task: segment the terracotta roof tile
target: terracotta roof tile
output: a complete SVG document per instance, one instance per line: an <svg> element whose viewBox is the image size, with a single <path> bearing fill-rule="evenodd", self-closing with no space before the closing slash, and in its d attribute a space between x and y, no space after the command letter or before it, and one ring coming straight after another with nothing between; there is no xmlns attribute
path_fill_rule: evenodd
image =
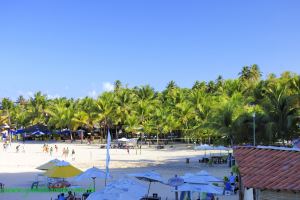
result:
<svg viewBox="0 0 300 200"><path fill-rule="evenodd" d="M236 147L234 150L234 155L236 159L239 169L243 183L245 187L262 189L279 190L300 191L300 151L276 149L271 149L251 147Z"/></svg>

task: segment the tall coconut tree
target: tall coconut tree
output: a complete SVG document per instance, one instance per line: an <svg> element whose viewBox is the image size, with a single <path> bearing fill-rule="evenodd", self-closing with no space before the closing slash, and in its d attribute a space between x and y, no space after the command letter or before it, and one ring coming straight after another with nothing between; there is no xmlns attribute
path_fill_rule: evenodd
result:
<svg viewBox="0 0 300 200"><path fill-rule="evenodd" d="M296 121L294 120L296 116L297 110L299 110L299 95L290 96L286 95L287 86L274 85L266 89L265 97L263 107L269 118L269 123L271 127L274 132L275 138L281 138L283 143L287 140L292 139L293 135L292 130L296 125Z"/></svg>
<svg viewBox="0 0 300 200"><path fill-rule="evenodd" d="M44 93L43 95L40 91L34 94L34 95L29 101L28 109L30 117L30 121L31 125L37 124L39 123L44 124L48 123L46 121L46 114L45 110L47 107L47 101L48 103L47 97Z"/></svg>
<svg viewBox="0 0 300 200"><path fill-rule="evenodd" d="M95 103L97 111L97 117L95 121L99 123L100 127L102 127L105 133L106 133L108 128L111 126L113 117L114 105L113 106L114 101L114 97L113 93L109 92L105 92L97 99ZM102 134L104 135L106 134Z"/></svg>

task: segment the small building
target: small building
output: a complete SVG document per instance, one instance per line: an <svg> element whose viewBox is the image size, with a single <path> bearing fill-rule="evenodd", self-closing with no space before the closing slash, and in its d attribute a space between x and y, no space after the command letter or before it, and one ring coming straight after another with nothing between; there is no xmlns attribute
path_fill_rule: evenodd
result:
<svg viewBox="0 0 300 200"><path fill-rule="evenodd" d="M234 155L239 169L240 191L239 189L239 200L300 200L300 150L289 148L271 147L259 146L257 147L238 147L234 148Z"/></svg>

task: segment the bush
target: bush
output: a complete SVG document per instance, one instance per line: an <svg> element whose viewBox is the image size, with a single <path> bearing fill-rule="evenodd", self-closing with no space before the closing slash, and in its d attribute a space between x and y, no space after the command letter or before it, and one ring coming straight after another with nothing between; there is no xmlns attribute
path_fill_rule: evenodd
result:
<svg viewBox="0 0 300 200"><path fill-rule="evenodd" d="M239 172L238 166L236 165L235 165L231 167L231 171L236 174L240 173Z"/></svg>

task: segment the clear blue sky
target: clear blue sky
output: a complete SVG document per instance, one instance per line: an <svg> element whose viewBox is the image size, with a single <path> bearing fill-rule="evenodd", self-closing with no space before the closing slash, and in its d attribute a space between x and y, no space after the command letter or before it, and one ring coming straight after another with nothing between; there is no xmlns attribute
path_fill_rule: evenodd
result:
<svg viewBox="0 0 300 200"><path fill-rule="evenodd" d="M195 80L215 80L220 73L224 78L236 78L242 66L255 63L259 65L264 75L271 73L279 74L287 70L299 73L300 69L300 0L282 0L233 1L209 0L135 0L80 1L74 0L45 0L27 1L1 0L0 5L0 67L1 71L0 98L6 96L14 98L21 94L28 95L35 91L40 90L53 96L81 97L101 93L104 89L103 84L112 83L118 79L130 86L149 84L158 90L163 89L170 80L174 80L180 87L191 87Z"/></svg>

